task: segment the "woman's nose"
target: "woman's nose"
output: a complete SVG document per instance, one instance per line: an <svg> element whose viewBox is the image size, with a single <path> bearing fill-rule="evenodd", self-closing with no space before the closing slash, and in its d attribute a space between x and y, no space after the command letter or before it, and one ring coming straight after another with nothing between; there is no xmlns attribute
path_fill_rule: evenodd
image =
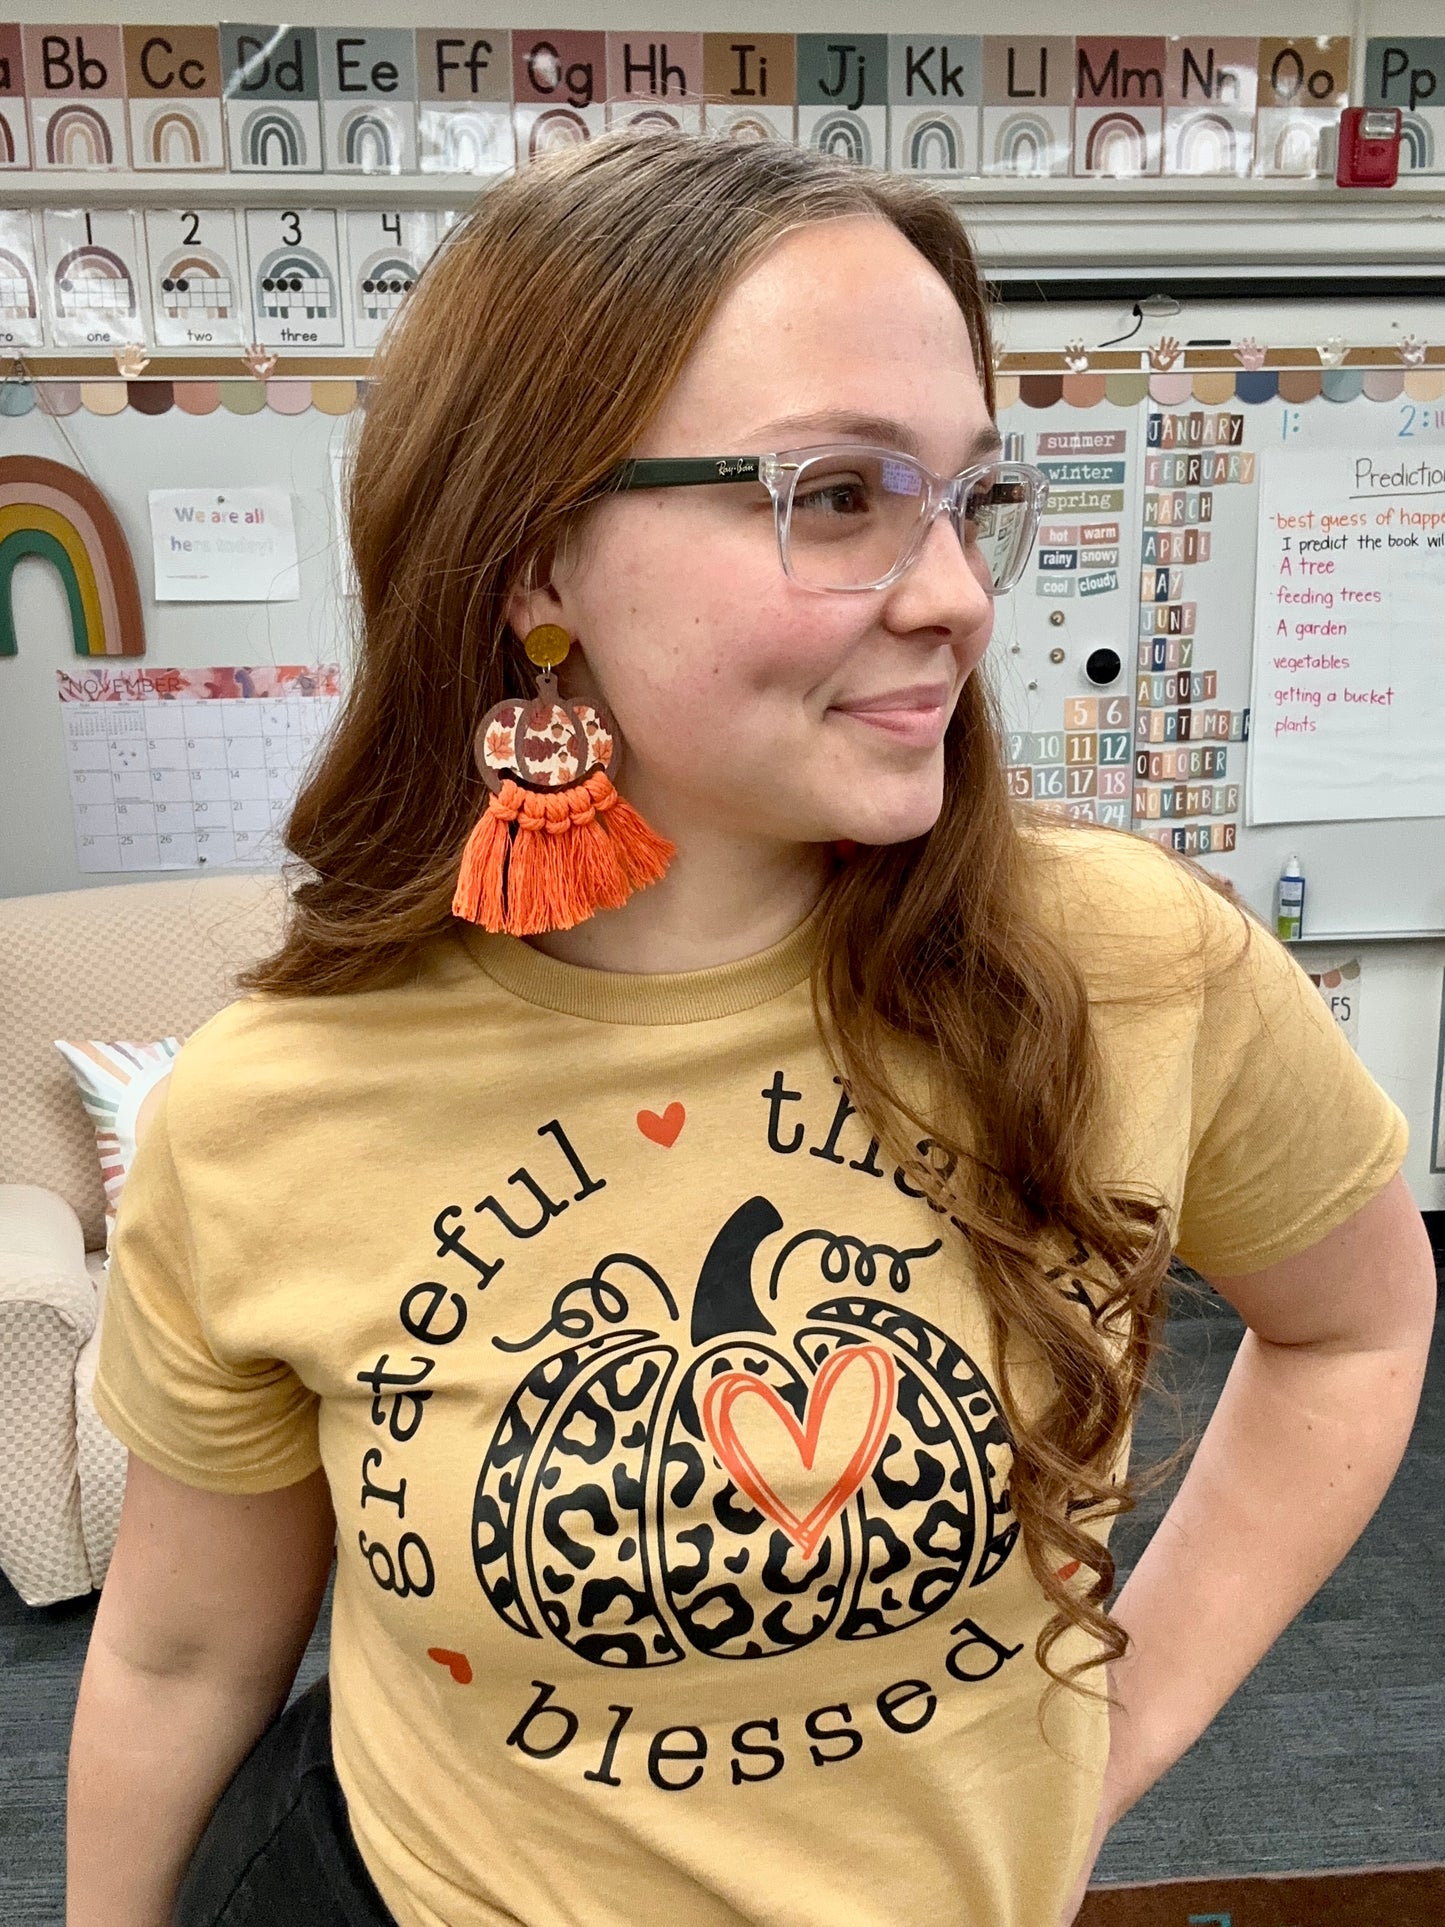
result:
<svg viewBox="0 0 1445 1927"><path fill-rule="evenodd" d="M954 630L965 631L991 620L992 599L975 563L961 531L947 505L941 503L913 562L897 585L903 596L905 619L910 623L942 623Z"/></svg>

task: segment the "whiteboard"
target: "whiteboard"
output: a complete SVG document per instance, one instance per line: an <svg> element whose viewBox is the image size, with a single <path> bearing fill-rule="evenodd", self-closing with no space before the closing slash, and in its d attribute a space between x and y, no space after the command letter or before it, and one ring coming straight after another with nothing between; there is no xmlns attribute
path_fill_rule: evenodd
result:
<svg viewBox="0 0 1445 1927"><path fill-rule="evenodd" d="M1445 453L1445 395L1439 401L1371 400L1360 392L1354 399L1203 403L1194 398L1140 402L1127 467L1125 515L1138 533L1143 525L1152 418L1167 417L1237 415L1243 418L1237 452L1256 458L1250 480L1213 488L1209 561L1186 569L1195 673L1214 677L1207 705L1236 717L1251 705L1259 463L1275 450L1369 449ZM1307 879L1305 935L1315 940L1445 934L1445 818L1249 825L1239 796L1233 849L1200 854L1199 861L1233 881L1253 908L1272 918L1274 883L1287 856L1298 855ZM1094 693L1084 667L1092 647L1108 641L1123 654L1135 645L1143 562L1135 535L1135 594L1068 603L1063 630L1049 625L1050 601L1022 585L1000 616L992 659L1006 715L1018 731L1047 729L1071 700ZM1250 304L1201 303L1145 327L1135 339L1145 348L1165 334L1216 343L1252 336L1270 343L1391 343L1408 330L1435 342L1445 337L1445 304L1418 303L1404 319L1380 305L1273 304L1266 320ZM1131 325L1127 308L1078 304L1009 312L1002 329L1009 349L1061 351L1067 342L1097 345ZM1103 421L1108 406L1035 408L1020 401L999 417L1024 459L1034 459L1040 433ZM1242 788L1247 782L1249 743L1226 744L1227 781ZM1445 665L1444 607L1433 635ZM1158 828L1139 817L1143 786L1135 782L1136 828ZM1053 661L1063 635L1064 661Z"/></svg>
<svg viewBox="0 0 1445 1927"><path fill-rule="evenodd" d="M1250 823L1445 817L1445 650L1440 647L1441 611L1445 604L1445 454L1370 447L1271 450L1261 459L1251 744L1247 808Z"/></svg>

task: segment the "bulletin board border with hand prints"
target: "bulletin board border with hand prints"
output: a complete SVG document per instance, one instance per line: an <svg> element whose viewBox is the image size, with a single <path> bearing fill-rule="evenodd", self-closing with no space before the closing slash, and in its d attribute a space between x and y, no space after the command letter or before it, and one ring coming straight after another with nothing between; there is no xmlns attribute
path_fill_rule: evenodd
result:
<svg viewBox="0 0 1445 1927"><path fill-rule="evenodd" d="M1140 369L1139 356L1104 351L1090 356L1087 370L1071 369L1063 357L1040 353L1002 354L996 372L997 406L1089 408L1104 403L1131 407L1146 398L1169 407L1193 400L1213 407L1235 401L1254 406L1279 399L1296 405L1319 399L1340 404L1362 399L1383 403L1404 399L1425 405L1445 400L1445 349L1445 343L1421 347L1418 363L1403 366L1395 345L1350 348L1338 366L1322 367L1315 347L1270 349L1257 368L1231 367L1223 350L1183 352L1165 368ZM44 357L0 359L0 416L21 416L35 409L60 418L78 411L111 416L128 408L147 415L261 412L346 414L364 403L369 357L297 357L261 378L237 374L236 358L157 357L134 379L117 378L112 357Z"/></svg>

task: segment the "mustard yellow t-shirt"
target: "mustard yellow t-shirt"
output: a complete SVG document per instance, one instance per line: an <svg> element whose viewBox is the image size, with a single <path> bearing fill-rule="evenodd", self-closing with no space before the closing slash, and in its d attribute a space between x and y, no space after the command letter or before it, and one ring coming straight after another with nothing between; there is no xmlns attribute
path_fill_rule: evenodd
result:
<svg viewBox="0 0 1445 1927"><path fill-rule="evenodd" d="M1048 1614L1008 1510L1008 1447L980 1302L953 1232L869 1141L822 1052L809 1008L813 919L770 951L718 969L655 978L586 971L465 925L427 947L406 985L328 998L243 997L186 1042L121 1200L94 1398L129 1449L182 1482L237 1494L281 1487L325 1465L339 1525L331 1664L335 1761L362 1856L401 1927L895 1927L906 1920L1053 1927L1090 1836L1107 1749L1107 1712L1065 1693L1040 1732L1034 1638ZM1040 887L1089 984L1106 1068L1099 1180L1153 1185L1169 1202L1182 1258L1218 1277L1257 1269L1306 1248L1378 1192L1403 1161L1406 1122L1364 1071L1293 959L1261 929L1244 948L1240 914L1143 841L1086 830L1040 834ZM1056 1664L1090 1650L1064 1640Z"/></svg>

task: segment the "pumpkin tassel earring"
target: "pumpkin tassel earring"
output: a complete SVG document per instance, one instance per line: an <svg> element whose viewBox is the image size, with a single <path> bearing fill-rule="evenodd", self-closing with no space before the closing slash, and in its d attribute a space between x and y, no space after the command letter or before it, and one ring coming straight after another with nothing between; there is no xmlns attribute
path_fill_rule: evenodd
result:
<svg viewBox="0 0 1445 1927"><path fill-rule="evenodd" d="M452 908L454 915L492 931L524 936L573 927L600 909L620 907L638 889L661 878L676 848L655 833L619 794L609 774L618 747L615 726L601 705L563 697L553 672L570 651L571 639L561 626L546 623L531 630L522 644L528 659L539 668L537 695L532 700L508 699L488 710L475 733L475 763L492 794L465 845Z"/></svg>

